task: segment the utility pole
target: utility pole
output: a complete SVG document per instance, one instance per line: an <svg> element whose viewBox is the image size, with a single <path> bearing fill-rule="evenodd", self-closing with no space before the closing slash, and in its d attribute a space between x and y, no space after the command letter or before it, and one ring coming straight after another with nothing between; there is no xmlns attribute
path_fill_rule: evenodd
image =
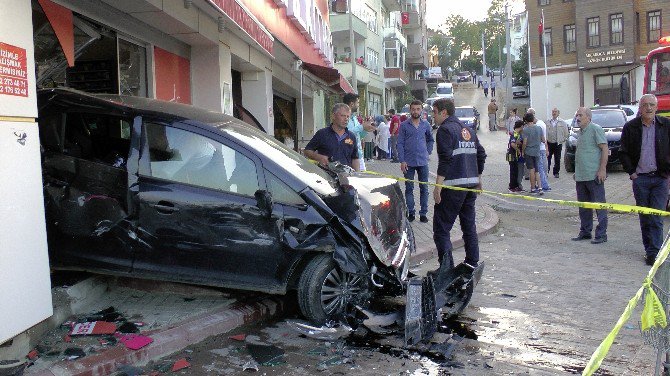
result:
<svg viewBox="0 0 670 376"><path fill-rule="evenodd" d="M481 38L482 50L483 54L483 58L482 62L483 62L482 72L482 76L486 77L486 54L485 50L484 33L482 33Z"/></svg>
<svg viewBox="0 0 670 376"><path fill-rule="evenodd" d="M348 0L348 10L349 32L349 37L350 41L349 45L350 49L350 58L352 74L351 79L351 84L356 93L358 93L357 85L356 68L356 60L357 56L355 56L355 45L353 25L353 17L352 0Z"/></svg>
<svg viewBox="0 0 670 376"><path fill-rule="evenodd" d="M508 13L508 5L506 2L505 7L505 20L506 48L507 56L505 70L505 79L506 95L505 102L507 106L511 106L511 87L510 82L512 74L511 63L511 50L510 43L511 45L510 26L510 16Z"/></svg>

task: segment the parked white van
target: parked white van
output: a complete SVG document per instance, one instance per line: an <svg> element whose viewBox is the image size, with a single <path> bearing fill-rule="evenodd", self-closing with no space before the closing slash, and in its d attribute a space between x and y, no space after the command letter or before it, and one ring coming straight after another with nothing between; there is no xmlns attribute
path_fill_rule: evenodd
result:
<svg viewBox="0 0 670 376"><path fill-rule="evenodd" d="M451 83L439 83L436 90L435 94L432 96L435 97L452 99L454 99L453 88L453 84Z"/></svg>

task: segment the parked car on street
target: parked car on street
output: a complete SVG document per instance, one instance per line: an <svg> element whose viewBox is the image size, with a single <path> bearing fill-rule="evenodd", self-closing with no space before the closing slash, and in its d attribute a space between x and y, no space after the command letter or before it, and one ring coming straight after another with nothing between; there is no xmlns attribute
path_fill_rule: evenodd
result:
<svg viewBox="0 0 670 376"><path fill-rule="evenodd" d="M352 314L356 306L367 307L374 297L403 295L406 289L410 256L415 250L413 231L406 217L406 205L398 182L390 178L354 173L349 168L333 163L324 168L316 165L272 137L232 117L186 105L138 97L90 94L68 89L47 89L38 92L40 138L42 149L45 207L51 267L58 269L79 270L132 277L190 283L278 294L296 290L299 308L307 319L320 324Z"/></svg>
<svg viewBox="0 0 670 376"><path fill-rule="evenodd" d="M529 89L527 85L522 85L518 83L513 83L512 90L512 94L513 98L528 97L529 97Z"/></svg>
<svg viewBox="0 0 670 376"><path fill-rule="evenodd" d="M476 108L472 106L459 106L455 108L455 116L465 125L471 128L476 132L479 128L480 122L480 115Z"/></svg>
<svg viewBox="0 0 670 376"><path fill-rule="evenodd" d="M631 105L620 104L616 105L605 105L591 108L609 109L608 108L620 109L623 110L626 114L627 120L629 121L633 119L637 116L639 106L637 105Z"/></svg>
<svg viewBox="0 0 670 376"><path fill-rule="evenodd" d="M462 72L457 73L456 77L456 81L457 83L466 82L470 82L472 81L472 77L471 73L466 71L462 71Z"/></svg>
<svg viewBox="0 0 670 376"><path fill-rule="evenodd" d="M627 120L625 112L621 109L615 108L607 108L597 107L592 110L592 122L602 127L605 132L608 144L608 167L620 164L619 153L621 134L623 127ZM573 118L570 134L566 143L566 150L564 160L565 168L567 172L574 172L575 156L576 149L579 143L580 127L576 122L576 118Z"/></svg>

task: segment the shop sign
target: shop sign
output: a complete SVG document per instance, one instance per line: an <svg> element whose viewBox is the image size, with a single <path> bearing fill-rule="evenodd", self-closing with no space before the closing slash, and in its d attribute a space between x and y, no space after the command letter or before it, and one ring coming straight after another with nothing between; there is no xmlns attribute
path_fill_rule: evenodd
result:
<svg viewBox="0 0 670 376"><path fill-rule="evenodd" d="M0 42L0 95L10 95L15 96L28 97L28 75L26 50L22 48Z"/></svg>
<svg viewBox="0 0 670 376"><path fill-rule="evenodd" d="M250 13L235 0L208 0L225 14L243 30L267 52L273 56L273 39L269 34Z"/></svg>
<svg viewBox="0 0 670 376"><path fill-rule="evenodd" d="M589 64L605 62L612 61L619 61L624 60L624 56L626 53L626 48L618 48L620 49L615 49L604 51L585 53L585 56Z"/></svg>

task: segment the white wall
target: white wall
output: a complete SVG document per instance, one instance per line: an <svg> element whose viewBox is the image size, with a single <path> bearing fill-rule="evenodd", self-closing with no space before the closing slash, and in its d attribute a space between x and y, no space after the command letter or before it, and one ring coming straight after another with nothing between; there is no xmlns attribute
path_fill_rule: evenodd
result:
<svg viewBox="0 0 670 376"><path fill-rule="evenodd" d="M580 95L579 80L579 72L577 71L552 74L550 70L547 79L547 84L545 85L545 75L533 75L531 78L531 86L532 106L536 111L538 118L545 120L551 117L551 109L556 106L559 110L563 119L571 119L579 106ZM548 87L549 101L547 109L547 100L546 89Z"/></svg>
<svg viewBox="0 0 670 376"><path fill-rule="evenodd" d="M0 260L0 344L52 315L52 305L42 188L40 150L38 129L35 119L37 115L35 74L31 1L0 0L0 42L14 46L26 60L24 81L28 89L27 96L17 96L0 93L0 175L3 179L0 184Z"/></svg>
<svg viewBox="0 0 670 376"><path fill-rule="evenodd" d="M242 104L247 110L253 114L260 123L263 128L267 131L268 135L274 135L273 95L272 88L272 72L267 68L262 71L242 72Z"/></svg>

